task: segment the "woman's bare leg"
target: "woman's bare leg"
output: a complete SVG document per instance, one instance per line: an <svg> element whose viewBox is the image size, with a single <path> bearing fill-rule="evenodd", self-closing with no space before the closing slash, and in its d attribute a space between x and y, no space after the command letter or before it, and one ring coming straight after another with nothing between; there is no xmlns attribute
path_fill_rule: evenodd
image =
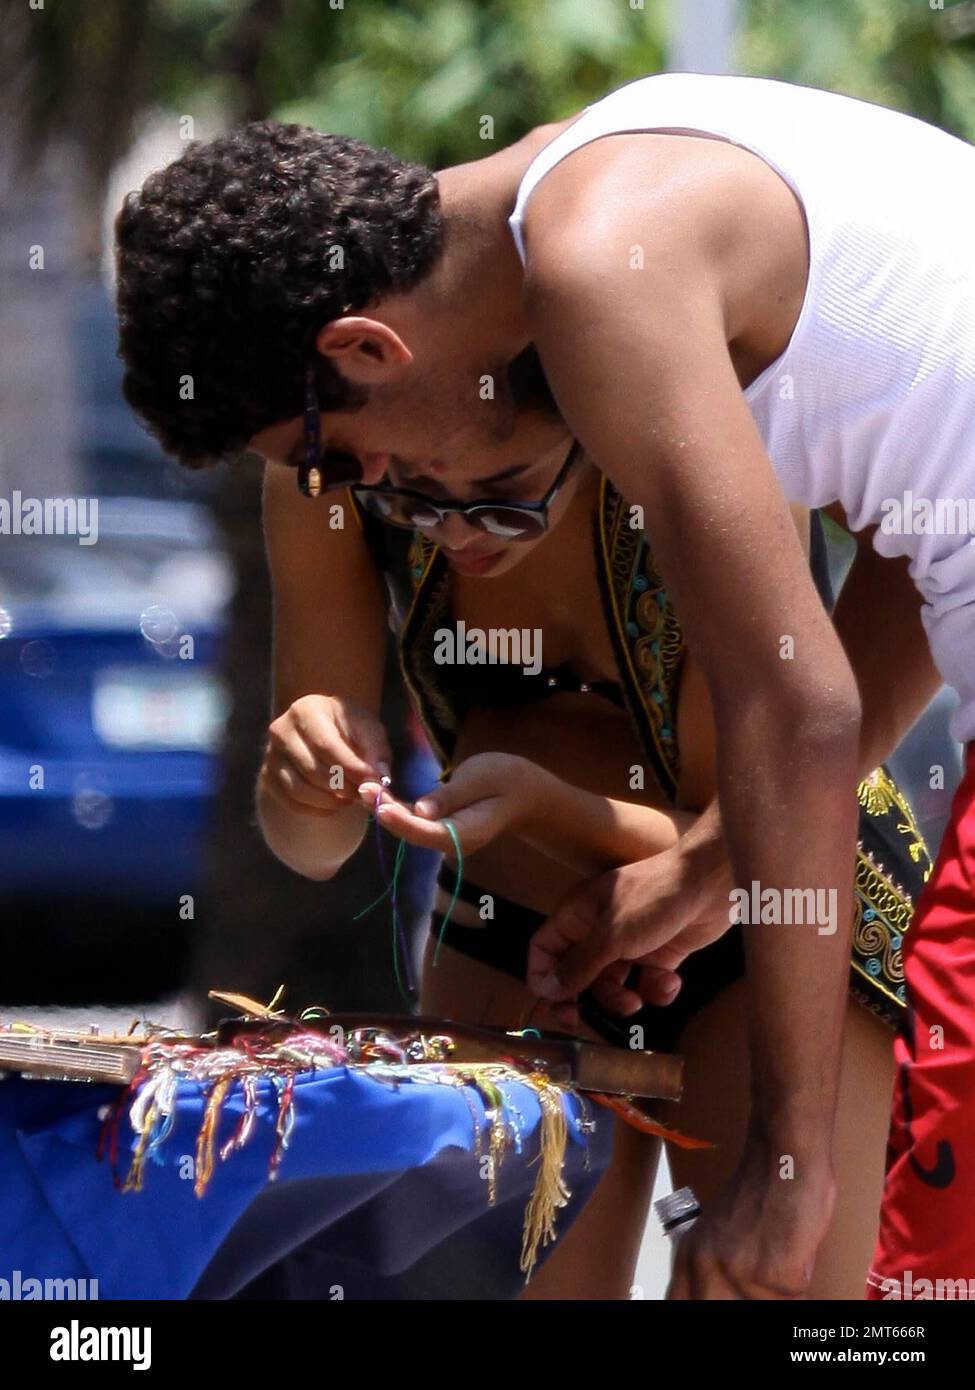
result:
<svg viewBox="0 0 975 1390"><path fill-rule="evenodd" d="M614 1159L582 1213L520 1297L527 1300L617 1300L630 1298L646 1223L660 1149L659 1141L644 1135L616 1121Z"/></svg>
<svg viewBox="0 0 975 1390"><path fill-rule="evenodd" d="M527 1299L570 1300L612 1300L629 1298L648 1212L659 1155L659 1142L613 1120L605 1110L596 1110L597 1122L615 1124L613 1161L583 1211L521 1296ZM531 1009L531 1026L562 1031L543 1005L537 1005L525 986L516 979L444 946L440 952L437 967L432 967L429 947L425 956L421 999L423 1012L490 1026L520 1026Z"/></svg>
<svg viewBox="0 0 975 1390"><path fill-rule="evenodd" d="M834 1144L834 1161L838 1190L835 1214L818 1258L809 1297L836 1300L864 1298L865 1277L874 1251L882 1189L891 1094L894 1078L893 1035L890 1027L853 1000L848 1007ZM685 1095L675 1111L674 1124L689 1134L716 1141L718 1149L691 1152L667 1149L675 1186L690 1185L703 1203L733 1170L742 1144L748 1104L748 1055L745 1025L745 985L738 980L687 1025L677 1049L686 1059Z"/></svg>

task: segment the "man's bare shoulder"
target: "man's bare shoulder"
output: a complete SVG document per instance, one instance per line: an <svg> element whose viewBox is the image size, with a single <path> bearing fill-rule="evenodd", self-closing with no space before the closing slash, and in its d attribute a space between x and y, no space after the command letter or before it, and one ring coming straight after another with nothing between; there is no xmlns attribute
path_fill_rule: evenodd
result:
<svg viewBox="0 0 975 1390"><path fill-rule="evenodd" d="M568 277L574 269L591 274L595 262L627 272L641 249L650 256L650 268L710 263L720 268L763 232L762 240L781 235L789 219L796 221L796 199L781 177L757 156L726 141L694 133L628 132L598 138L567 155L540 182L528 202L525 216L526 272L529 279L555 274Z"/></svg>

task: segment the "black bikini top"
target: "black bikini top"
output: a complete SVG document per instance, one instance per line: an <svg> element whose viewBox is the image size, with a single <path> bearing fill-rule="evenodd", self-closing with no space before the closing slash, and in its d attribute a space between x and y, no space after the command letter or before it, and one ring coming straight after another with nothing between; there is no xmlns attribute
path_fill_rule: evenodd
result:
<svg viewBox="0 0 975 1390"><path fill-rule="evenodd" d="M531 673L512 663L466 665L452 664L443 668L442 687L452 698L459 712L477 707L492 709L514 709L565 692L599 696L609 700L619 708L626 709L621 683L612 680L584 681L567 661L556 666L543 667L536 673Z"/></svg>

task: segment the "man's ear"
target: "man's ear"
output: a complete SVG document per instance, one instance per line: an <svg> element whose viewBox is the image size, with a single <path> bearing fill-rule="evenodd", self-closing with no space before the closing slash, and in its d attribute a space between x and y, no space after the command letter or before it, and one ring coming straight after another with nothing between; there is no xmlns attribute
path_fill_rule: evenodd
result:
<svg viewBox="0 0 975 1390"><path fill-rule="evenodd" d="M333 361L347 379L361 385L383 384L396 379L413 362L413 355L396 331L382 322L362 316L345 316L323 326L316 339L316 346L319 353Z"/></svg>

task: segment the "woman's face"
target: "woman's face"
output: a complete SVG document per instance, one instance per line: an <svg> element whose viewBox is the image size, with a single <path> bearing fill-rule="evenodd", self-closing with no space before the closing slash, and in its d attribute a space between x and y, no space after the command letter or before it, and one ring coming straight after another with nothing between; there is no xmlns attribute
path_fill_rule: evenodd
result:
<svg viewBox="0 0 975 1390"><path fill-rule="evenodd" d="M440 549L450 566L460 574L475 577L495 577L515 568L564 520L580 490L593 475L593 464L581 454L569 471L548 510L548 531L530 540L508 540L481 530L456 514L449 515L443 523L423 531ZM528 469L519 471L516 477L479 485L461 500L470 501L488 499L513 503L539 501L545 496L565 463L572 439L567 437ZM390 468L390 482L425 492L435 501L439 493L412 480L401 482Z"/></svg>

